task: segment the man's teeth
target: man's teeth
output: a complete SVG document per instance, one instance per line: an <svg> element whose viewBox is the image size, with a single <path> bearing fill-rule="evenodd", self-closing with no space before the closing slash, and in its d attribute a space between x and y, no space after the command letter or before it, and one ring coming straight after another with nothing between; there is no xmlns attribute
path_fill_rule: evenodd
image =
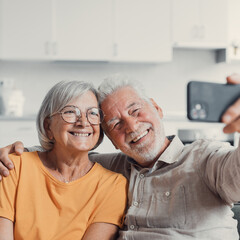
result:
<svg viewBox="0 0 240 240"><path fill-rule="evenodd" d="M136 142L143 137L147 135L148 131L146 129L146 131L142 133L142 134L138 136L134 139L132 141L135 143Z"/></svg>
<svg viewBox="0 0 240 240"><path fill-rule="evenodd" d="M89 133L73 133L74 137L75 136L87 137L91 134Z"/></svg>

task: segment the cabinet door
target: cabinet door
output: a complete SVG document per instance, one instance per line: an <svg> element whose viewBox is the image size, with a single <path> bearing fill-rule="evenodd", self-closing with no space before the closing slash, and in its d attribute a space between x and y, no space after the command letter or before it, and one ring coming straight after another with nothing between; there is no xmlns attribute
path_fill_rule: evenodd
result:
<svg viewBox="0 0 240 240"><path fill-rule="evenodd" d="M55 11L54 16L54 24L53 33L56 44L55 49L55 58L59 60L108 60L112 54L112 0L103 0L99 1L93 0L54 0L54 7Z"/></svg>
<svg viewBox="0 0 240 240"><path fill-rule="evenodd" d="M14 0L0 0L0 59L22 59L26 60L31 59L43 59L48 58L48 46L51 34L51 1L47 0L20 0L22 1Z"/></svg>
<svg viewBox="0 0 240 240"><path fill-rule="evenodd" d="M204 44L218 48L226 47L227 43L227 37L228 31L227 33L228 23L228 0L200 0L200 9L199 7L200 13L200 30L201 38L204 43Z"/></svg>
<svg viewBox="0 0 240 240"><path fill-rule="evenodd" d="M198 35L199 13L199 0L173 0L172 9L172 20L173 42L174 46L185 45L190 45L194 43L196 41L198 41Z"/></svg>
<svg viewBox="0 0 240 240"><path fill-rule="evenodd" d="M114 37L115 41L114 58L115 61L142 61L146 62L169 61L171 60L171 54L170 23L170 0L114 0L114 11Z"/></svg>
<svg viewBox="0 0 240 240"><path fill-rule="evenodd" d="M172 20L173 42L174 46L179 47L213 48L221 48L226 47L227 41L227 0L173 0L172 11Z"/></svg>
<svg viewBox="0 0 240 240"><path fill-rule="evenodd" d="M229 0L229 31L228 36L229 36L228 40L228 44L226 60L229 61L236 60L240 60L240 13L240 1L238 0Z"/></svg>

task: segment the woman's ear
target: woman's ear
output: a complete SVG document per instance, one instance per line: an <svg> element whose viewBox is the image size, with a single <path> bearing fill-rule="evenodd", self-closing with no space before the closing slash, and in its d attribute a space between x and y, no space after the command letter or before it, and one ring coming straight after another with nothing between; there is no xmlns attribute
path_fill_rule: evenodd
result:
<svg viewBox="0 0 240 240"><path fill-rule="evenodd" d="M155 108L159 114L160 117L163 118L163 111L162 110L155 101L151 98L150 99L150 100Z"/></svg>
<svg viewBox="0 0 240 240"><path fill-rule="evenodd" d="M52 132L50 128L51 123L51 119L49 118L45 118L44 123L44 128L49 139L52 140L54 139Z"/></svg>

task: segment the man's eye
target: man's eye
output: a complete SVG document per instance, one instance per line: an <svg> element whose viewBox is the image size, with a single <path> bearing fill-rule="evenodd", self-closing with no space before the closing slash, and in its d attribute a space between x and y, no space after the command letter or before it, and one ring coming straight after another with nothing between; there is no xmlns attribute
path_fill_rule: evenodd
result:
<svg viewBox="0 0 240 240"><path fill-rule="evenodd" d="M112 128L115 129L119 129L121 125L121 122L116 122L113 126Z"/></svg>
<svg viewBox="0 0 240 240"><path fill-rule="evenodd" d="M134 117L138 116L139 112L140 112L141 108L137 108L133 110L130 115Z"/></svg>

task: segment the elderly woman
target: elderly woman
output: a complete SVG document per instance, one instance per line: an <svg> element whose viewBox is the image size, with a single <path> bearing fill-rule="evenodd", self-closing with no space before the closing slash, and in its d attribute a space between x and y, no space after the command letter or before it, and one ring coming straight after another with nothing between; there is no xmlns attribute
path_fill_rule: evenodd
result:
<svg viewBox="0 0 240 240"><path fill-rule="evenodd" d="M121 223L126 204L126 181L124 177L103 168L97 163L92 163L88 157L89 151L99 145L103 137L103 133L99 127L104 115L98 107L97 94L92 85L84 82L73 81L71 82L61 82L55 85L47 94L42 104L37 117L37 126L40 143L46 151L42 152L26 152L22 156L10 155L15 167L8 178L3 179L0 185L0 240L4 239L45 240L52 239L56 240L73 239L96 240L113 239Z"/></svg>

